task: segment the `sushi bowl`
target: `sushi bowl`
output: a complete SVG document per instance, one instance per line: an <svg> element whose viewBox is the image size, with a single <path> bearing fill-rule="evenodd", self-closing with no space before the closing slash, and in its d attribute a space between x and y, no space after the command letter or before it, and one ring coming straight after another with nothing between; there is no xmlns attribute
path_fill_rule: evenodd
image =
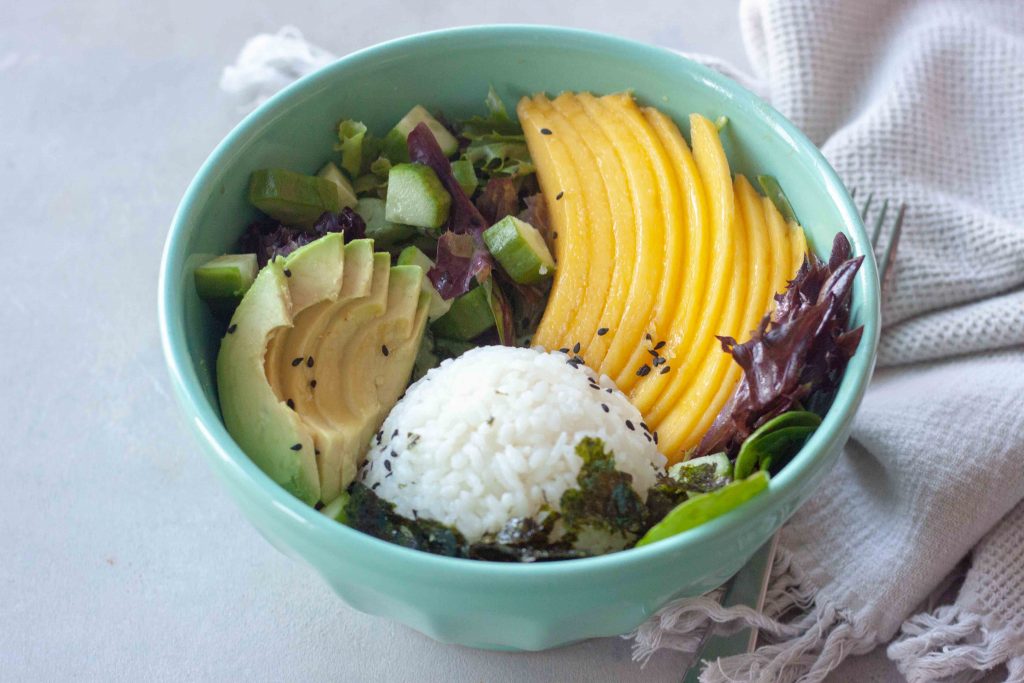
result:
<svg viewBox="0 0 1024 683"><path fill-rule="evenodd" d="M878 282L868 238L845 187L814 145L778 112L726 77L669 51L618 38L576 30L531 26L483 26L445 30L396 40L351 54L288 87L244 119L216 148L193 179L172 222L162 261L158 303L163 348L178 401L208 461L250 522L282 553L312 568L352 608L399 621L439 641L489 649L542 650L585 639L627 633L676 597L699 595L722 583L745 563L823 482L839 455L873 370L879 327ZM285 491L249 459L225 428L217 403L216 362L220 331L194 289L193 271L212 255L227 252L255 211L244 199L251 169L267 166L309 167L330 144L339 111L385 127L418 101L431 101L455 115L471 114L490 85L509 102L537 91L587 90L608 93L628 90L681 123L694 111L712 119L728 117L730 131L721 138L731 166L748 175L771 174L787 189L787 197L804 224L809 244L822 257L837 231L847 235L854 255L866 256L854 282L850 320L865 330L820 427L760 495L735 510L658 543L601 556L532 564L507 564L438 556L391 544L333 521Z"/></svg>

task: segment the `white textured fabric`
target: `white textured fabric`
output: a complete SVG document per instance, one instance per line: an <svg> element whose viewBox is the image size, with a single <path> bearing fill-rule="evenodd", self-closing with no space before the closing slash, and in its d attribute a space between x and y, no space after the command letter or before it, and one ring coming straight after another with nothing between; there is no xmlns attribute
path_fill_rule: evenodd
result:
<svg viewBox="0 0 1024 683"><path fill-rule="evenodd" d="M1019 512L1009 517L979 545L956 605L915 615L918 606L957 564L1024 496L1024 3L1017 1L747 0L740 10L744 37L758 73L754 87L820 145L847 185L909 206L887 303L878 374L855 421L851 443L821 491L785 527L764 616L741 607L723 611L711 597L675 602L634 633L639 660L663 648L692 652L709 620L728 630L756 623L770 641L756 652L710 663L701 675L704 681L820 681L847 656L868 651L905 631L888 652L911 680L969 680L975 672L1008 662L1011 680L1024 680L1020 615L1024 598L1024 567L1020 559L1024 522ZM227 89L264 97L330 54L293 44L294 32L283 36L290 58L282 58L280 36L255 38L221 83ZM265 69L254 46L259 39L273 66Z"/></svg>
<svg viewBox="0 0 1024 683"><path fill-rule="evenodd" d="M760 624L773 642L752 653L708 664L701 681L819 681L848 656L866 652L904 631L888 652L909 680L971 680L981 671L1007 663L1012 681L1024 677L1024 560L1024 513L1011 514L978 547L956 604L915 614L926 597L985 534L1024 497L1024 169L1024 3L863 0L747 0L741 10L745 41L772 103L817 142L849 187L909 206L886 306L878 372L854 424L851 441L830 479L782 531L780 558L764 617L707 608L707 600L671 605L637 633L636 656L651 656L655 643L691 652L693 639L672 621L685 612L691 630L711 620L732 631L742 624Z"/></svg>
<svg viewBox="0 0 1024 683"><path fill-rule="evenodd" d="M221 89L237 97L244 111L253 108L295 80L336 60L335 55L306 41L299 30L292 26L285 26L275 34L256 34L245 43L234 64L225 68L220 81Z"/></svg>

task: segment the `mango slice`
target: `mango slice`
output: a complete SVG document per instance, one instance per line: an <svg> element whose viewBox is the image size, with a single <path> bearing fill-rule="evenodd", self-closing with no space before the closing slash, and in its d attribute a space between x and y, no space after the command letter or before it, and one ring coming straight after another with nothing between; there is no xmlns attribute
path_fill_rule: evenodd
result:
<svg viewBox="0 0 1024 683"><path fill-rule="evenodd" d="M661 371L664 367L681 366L687 354L693 351L698 317L702 312L708 286L707 280L711 241L707 202L702 182L688 145L673 121L654 108L644 108L644 113L670 157L670 171L682 196L684 219L683 225L676 226L669 221L670 231L684 233L682 253L680 293L675 303L675 312L668 329L658 341L665 341L665 346L658 350L665 361L636 384L631 394L631 400L643 414L647 415L655 401L669 382L677 377Z"/></svg>
<svg viewBox="0 0 1024 683"><path fill-rule="evenodd" d="M733 179L715 124L701 115L690 116L692 152L674 122L656 109L638 107L630 94L622 93L597 97L587 93L562 93L552 101L542 94L520 100L518 110L557 237L554 250L558 265L549 302L533 341L549 349L580 347L579 353L590 366L611 377L629 395L659 439L659 449L674 463L699 441L730 396L742 373L715 335L746 341L801 265L808 246L801 227L789 221L742 176Z"/></svg>

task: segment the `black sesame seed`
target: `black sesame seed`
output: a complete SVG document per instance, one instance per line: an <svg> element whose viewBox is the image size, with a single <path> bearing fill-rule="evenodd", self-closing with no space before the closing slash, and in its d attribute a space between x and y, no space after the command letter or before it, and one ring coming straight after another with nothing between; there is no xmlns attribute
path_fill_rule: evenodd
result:
<svg viewBox="0 0 1024 683"><path fill-rule="evenodd" d="M645 422L641 421L640 425L643 430L647 432L651 432L648 426Z"/></svg>
<svg viewBox="0 0 1024 683"><path fill-rule="evenodd" d="M564 195L564 191L560 191L555 197L556 201L561 199Z"/></svg>
<svg viewBox="0 0 1024 683"><path fill-rule="evenodd" d="M293 359L291 363L292 367L296 367L302 363L304 359L303 357L298 357L294 359Z"/></svg>
<svg viewBox="0 0 1024 683"><path fill-rule="evenodd" d="M310 381L309 385L311 389L315 389L317 385L317 381L318 380L314 379Z"/></svg>
<svg viewBox="0 0 1024 683"><path fill-rule="evenodd" d="M292 275L291 271L289 269L285 268L283 271L283 272L285 276L290 278Z"/></svg>
<svg viewBox="0 0 1024 683"><path fill-rule="evenodd" d="M555 231L553 233L553 239L557 239L558 237L558 233L559 232Z"/></svg>
<svg viewBox="0 0 1024 683"><path fill-rule="evenodd" d="M573 347L573 353L574 353L578 354L581 350L581 346L580 342L577 342Z"/></svg>
<svg viewBox="0 0 1024 683"><path fill-rule="evenodd" d="M665 346L667 342L663 341L659 341L655 346L654 348L655 350L659 350Z"/></svg>
<svg viewBox="0 0 1024 683"><path fill-rule="evenodd" d="M544 135L551 135L552 133L551 129L545 128L540 128L540 133Z"/></svg>
<svg viewBox="0 0 1024 683"><path fill-rule="evenodd" d="M379 445L381 442L383 435L382 431L378 431L376 435L375 436L376 443Z"/></svg>
<svg viewBox="0 0 1024 683"><path fill-rule="evenodd" d="M314 363L314 358L313 356L309 356L306 361L306 366L309 368L313 367Z"/></svg>
<svg viewBox="0 0 1024 683"><path fill-rule="evenodd" d="M227 334L233 334L237 329L237 324L231 324L227 329Z"/></svg>
<svg viewBox="0 0 1024 683"><path fill-rule="evenodd" d="M383 460L385 469L390 473L392 469L392 465L390 460Z"/></svg>
<svg viewBox="0 0 1024 683"><path fill-rule="evenodd" d="M381 348L381 352L385 357L389 356L389 350L387 346L382 344Z"/></svg>
<svg viewBox="0 0 1024 683"><path fill-rule="evenodd" d="M314 452L316 456L318 456L322 453L317 449L315 449Z"/></svg>
<svg viewBox="0 0 1024 683"><path fill-rule="evenodd" d="M609 413L610 411L609 407L605 404L602 403L601 406L604 412Z"/></svg>
<svg viewBox="0 0 1024 683"><path fill-rule="evenodd" d="M389 471L385 476L385 478L387 478L393 475L394 473L391 471Z"/></svg>
<svg viewBox="0 0 1024 683"><path fill-rule="evenodd" d="M597 335L599 336L603 336L608 333L609 329L610 328L604 327L597 329Z"/></svg>
<svg viewBox="0 0 1024 683"><path fill-rule="evenodd" d="M636 372L637 376L643 377L649 374L651 370L651 367L645 364L640 367Z"/></svg>
<svg viewBox="0 0 1024 683"><path fill-rule="evenodd" d="M625 423L626 427L631 431L635 431L635 427L631 420L626 419Z"/></svg>
<svg viewBox="0 0 1024 683"><path fill-rule="evenodd" d="M656 367L661 365L667 362L666 358L661 356L657 356L653 361L652 364Z"/></svg>
<svg viewBox="0 0 1024 683"><path fill-rule="evenodd" d="M659 432L656 431L652 432L653 442L658 445L658 433Z"/></svg>
<svg viewBox="0 0 1024 683"><path fill-rule="evenodd" d="M569 348L567 347L563 347L559 349L559 351L560 353L567 354L569 353Z"/></svg>
<svg viewBox="0 0 1024 683"><path fill-rule="evenodd" d="M290 409L294 410L295 408L295 404L293 400L294 399L289 398L288 400L287 398L286 404Z"/></svg>
<svg viewBox="0 0 1024 683"><path fill-rule="evenodd" d="M380 486L380 482L375 482L371 488L371 490L375 490Z"/></svg>
<svg viewBox="0 0 1024 683"><path fill-rule="evenodd" d="M612 394L613 393L613 389L611 388L607 388L606 391L608 394Z"/></svg>
<svg viewBox="0 0 1024 683"><path fill-rule="evenodd" d="M644 433L645 438L650 442L652 441L650 434L646 433Z"/></svg>
<svg viewBox="0 0 1024 683"><path fill-rule="evenodd" d="M396 438L398 436L399 432L400 431L396 428L393 432L391 436L392 439Z"/></svg>
<svg viewBox="0 0 1024 683"><path fill-rule="evenodd" d="M294 451L300 451L302 448L302 444L300 443L296 443L289 448Z"/></svg>
<svg viewBox="0 0 1024 683"><path fill-rule="evenodd" d="M670 368L671 367L666 365L665 367L661 369L660 374L665 374L669 372Z"/></svg>
<svg viewBox="0 0 1024 683"><path fill-rule="evenodd" d="M645 339L648 341L652 341L652 337L650 333L646 333L648 334L645 334Z"/></svg>
<svg viewBox="0 0 1024 683"><path fill-rule="evenodd" d="M656 359L660 356L657 350L651 349L649 349L646 351Z"/></svg>

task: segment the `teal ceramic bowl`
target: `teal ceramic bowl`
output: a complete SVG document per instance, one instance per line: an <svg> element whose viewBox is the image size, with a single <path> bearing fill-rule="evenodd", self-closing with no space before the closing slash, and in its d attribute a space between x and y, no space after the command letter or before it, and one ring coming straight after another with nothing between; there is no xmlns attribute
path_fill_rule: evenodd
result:
<svg viewBox="0 0 1024 683"><path fill-rule="evenodd" d="M580 31L532 26L490 26L454 29L400 39L354 53L292 85L245 118L212 153L190 185L173 220L163 258L159 288L159 312L163 347L177 397L210 463L252 524L280 551L314 569L346 603L363 612L392 618L441 641L483 648L535 650L630 631L673 598L707 592L736 572L822 482L839 454L872 371L879 325L877 278L868 240L846 189L814 145L779 113L732 81L673 52L617 38ZM836 231L847 233L857 254L868 254L854 287L853 320L866 330L828 415L813 437L761 495L735 511L666 541L602 557L531 565L499 564L439 557L389 544L335 523L289 495L252 464L224 429L218 412L214 370L219 332L193 287L193 267L230 249L255 211L246 202L247 179L252 169L274 165L312 173L329 156L339 118L358 118L382 133L414 104L421 103L458 117L480 112L489 83L510 103L533 91L589 90L600 94L632 88L638 98L670 114L685 129L690 112L730 118L722 137L734 171L773 174L780 180L819 254L826 252Z"/></svg>

